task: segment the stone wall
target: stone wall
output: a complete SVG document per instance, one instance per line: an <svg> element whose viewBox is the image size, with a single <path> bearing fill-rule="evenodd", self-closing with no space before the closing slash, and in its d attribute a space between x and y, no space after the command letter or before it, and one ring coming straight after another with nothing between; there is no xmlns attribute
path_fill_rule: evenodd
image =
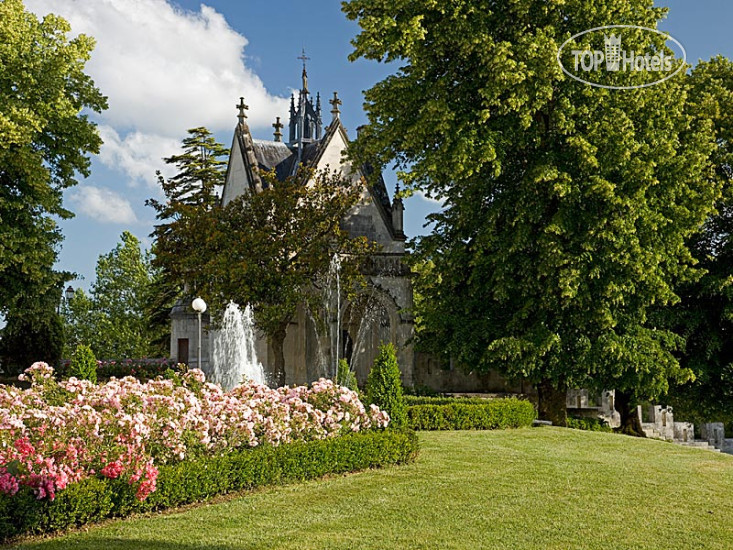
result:
<svg viewBox="0 0 733 550"><path fill-rule="evenodd" d="M523 381L513 382L508 380L495 371L485 373L467 372L461 369L452 361L445 363L434 355L421 352L414 352L415 358L413 376L413 384L416 389L427 388L440 393L503 393L534 394L535 390L530 383Z"/></svg>
<svg viewBox="0 0 733 550"><path fill-rule="evenodd" d="M714 422L710 423L705 423L701 425L701 439L708 441L709 444L717 448L722 449L725 438L725 434L724 423L720 422Z"/></svg>

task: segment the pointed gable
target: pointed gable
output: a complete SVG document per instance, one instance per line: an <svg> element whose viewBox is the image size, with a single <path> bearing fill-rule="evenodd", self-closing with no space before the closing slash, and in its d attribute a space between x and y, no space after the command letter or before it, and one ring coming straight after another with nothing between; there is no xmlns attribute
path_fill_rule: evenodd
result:
<svg viewBox="0 0 733 550"><path fill-rule="evenodd" d="M319 170L338 170L355 184L362 186L362 196L358 205L354 207L344 221L344 225L353 235L364 235L382 245L387 251L404 252L404 235L401 224L401 209L398 214L398 230L394 226L394 212L383 177L368 166L353 167L344 157L350 140L340 119L339 100L336 92L331 102L333 119L320 137L320 94L315 109L308 99L307 78L304 65L303 74L303 87L300 93L300 101L297 110L292 97L290 108L290 133L291 141L287 144L278 140L279 125L276 121L276 141L253 139L245 119L243 99L238 106L240 123L236 127L222 195L222 205L248 192L261 192L263 184L258 171L275 171L277 179L281 181L296 173L299 164ZM315 127L317 121L318 131L313 133L304 131L306 125Z"/></svg>

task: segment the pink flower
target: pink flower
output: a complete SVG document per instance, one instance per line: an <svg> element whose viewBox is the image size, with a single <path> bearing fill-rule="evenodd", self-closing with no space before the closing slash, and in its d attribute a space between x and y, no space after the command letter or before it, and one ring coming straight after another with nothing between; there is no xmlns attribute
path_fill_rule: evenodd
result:
<svg viewBox="0 0 733 550"><path fill-rule="evenodd" d="M16 478L6 471L7 472L0 473L0 492L10 495L16 494L19 489L19 484L17 478Z"/></svg>
<svg viewBox="0 0 733 550"><path fill-rule="evenodd" d="M114 461L109 463L100 470L100 473L104 476L111 479L115 479L119 477L122 472L124 468L122 464L118 461Z"/></svg>
<svg viewBox="0 0 733 550"><path fill-rule="evenodd" d="M27 372L33 386L26 390L0 386L0 491L12 494L21 485L32 487L38 498L53 498L58 491L97 472L110 479L122 479L136 486L137 498L144 499L155 490L159 464L180 460L197 453L226 453L238 448L335 437L345 432L385 427L389 421L387 414L376 407L365 408L355 393L323 378L311 385L275 389L247 382L228 392L206 381L203 371L194 369L183 375L183 386L175 386L172 381L159 379L144 383L130 376L97 385L85 380L55 381L52 368L44 363L35 363ZM72 395L61 405L50 405L45 398L55 384ZM1 464L17 464L12 476Z"/></svg>

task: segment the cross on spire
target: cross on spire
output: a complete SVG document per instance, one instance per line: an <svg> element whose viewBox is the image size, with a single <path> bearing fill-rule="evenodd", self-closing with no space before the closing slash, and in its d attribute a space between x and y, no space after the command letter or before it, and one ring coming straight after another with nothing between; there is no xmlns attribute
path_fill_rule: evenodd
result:
<svg viewBox="0 0 733 550"><path fill-rule="evenodd" d="M284 126L280 121L280 116L276 117L276 122L271 125L275 128L274 136L276 142L281 142L282 134L281 130Z"/></svg>
<svg viewBox="0 0 733 550"><path fill-rule="evenodd" d="M332 106L331 112L334 120L339 118L340 113L339 106L343 103L338 97L337 92L334 91L333 98L329 102Z"/></svg>
<svg viewBox="0 0 733 550"><path fill-rule="evenodd" d="M301 61L302 59L304 71L306 67L306 61L311 59L310 57L306 56L306 54L304 49L303 47L301 56L298 57Z"/></svg>
<svg viewBox="0 0 733 550"><path fill-rule="evenodd" d="M244 124L244 121L247 117L245 111L250 107L244 103L244 98L240 96L240 102L236 107L239 111L238 115L239 123L240 124Z"/></svg>

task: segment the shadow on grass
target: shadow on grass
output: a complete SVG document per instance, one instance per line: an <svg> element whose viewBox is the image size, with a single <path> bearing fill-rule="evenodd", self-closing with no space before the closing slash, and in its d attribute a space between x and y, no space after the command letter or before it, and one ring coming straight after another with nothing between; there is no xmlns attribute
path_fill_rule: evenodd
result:
<svg viewBox="0 0 733 550"><path fill-rule="evenodd" d="M239 550L262 547L254 543L248 543L244 541L234 541L230 544L192 543L168 542L157 540L142 540L137 538L128 540L118 538L97 536L86 536L82 539L76 539L72 536L68 538L60 538L21 543L14 545L0 547L9 550L17 549L21 550L47 550L67 548L72 547L76 550L200 550Z"/></svg>

